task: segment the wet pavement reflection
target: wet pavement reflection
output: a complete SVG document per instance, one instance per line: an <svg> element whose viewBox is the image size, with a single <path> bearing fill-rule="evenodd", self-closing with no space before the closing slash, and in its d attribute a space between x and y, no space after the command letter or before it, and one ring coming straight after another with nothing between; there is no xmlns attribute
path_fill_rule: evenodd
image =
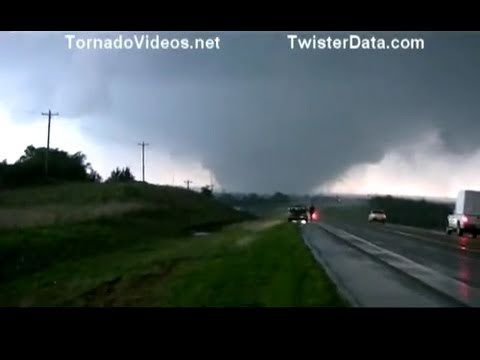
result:
<svg viewBox="0 0 480 360"><path fill-rule="evenodd" d="M466 300L470 300L470 288L467 284L471 283L472 279L471 278L471 267L473 266L471 258L467 256L461 256L459 259L459 263L458 267L459 271L458 275L458 279L461 280L460 287L460 293ZM466 249L468 245L469 239L468 237L463 236L458 238L461 249Z"/></svg>
<svg viewBox="0 0 480 360"><path fill-rule="evenodd" d="M365 239L379 246L404 256L418 263L436 270L445 275L465 283L458 283L458 291L465 299L473 296L469 291L469 285L480 289L480 257L479 253L480 239L473 238L469 235L464 236L436 234L420 229L413 229L397 227L393 225L383 227L344 223L335 224L341 228Z"/></svg>

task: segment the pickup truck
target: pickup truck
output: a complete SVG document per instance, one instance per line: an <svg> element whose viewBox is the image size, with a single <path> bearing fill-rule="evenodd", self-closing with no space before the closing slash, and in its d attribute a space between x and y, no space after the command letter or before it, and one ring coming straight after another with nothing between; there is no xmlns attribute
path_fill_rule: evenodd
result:
<svg viewBox="0 0 480 360"><path fill-rule="evenodd" d="M308 210L305 206L301 206L297 205L299 206L294 206L289 208L288 211L288 222L300 223L305 224L307 223L309 219L308 214Z"/></svg>
<svg viewBox="0 0 480 360"><path fill-rule="evenodd" d="M459 237L467 233L468 233L475 237L480 233L480 191L464 190L459 192L455 205L454 213L449 215L448 214L446 231L449 235L454 231Z"/></svg>

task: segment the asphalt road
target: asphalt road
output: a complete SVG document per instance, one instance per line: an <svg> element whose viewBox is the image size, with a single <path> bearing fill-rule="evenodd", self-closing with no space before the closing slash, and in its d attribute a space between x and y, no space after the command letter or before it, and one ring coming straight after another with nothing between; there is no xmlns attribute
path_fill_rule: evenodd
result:
<svg viewBox="0 0 480 360"><path fill-rule="evenodd" d="M355 243L350 235L345 238L346 233L330 226L323 222L318 224L310 224L302 226L303 240L312 253L315 259L319 262L336 285L341 295L354 307L460 307L465 306L465 297L462 291L463 286L458 286L457 281L449 278L445 282L445 276L427 271L420 265L394 257L392 263L392 255L384 250L380 251L374 244L367 245ZM418 276L419 274L426 282L419 281ZM385 261L390 262L388 266ZM401 270L406 268L407 272Z"/></svg>
<svg viewBox="0 0 480 360"><path fill-rule="evenodd" d="M480 288L480 239L474 239L465 236L461 237L454 235L449 236L440 232L389 224L384 225L375 223L348 222L330 219L323 219L326 223L369 241L374 244L403 256L452 278L459 280L473 287Z"/></svg>

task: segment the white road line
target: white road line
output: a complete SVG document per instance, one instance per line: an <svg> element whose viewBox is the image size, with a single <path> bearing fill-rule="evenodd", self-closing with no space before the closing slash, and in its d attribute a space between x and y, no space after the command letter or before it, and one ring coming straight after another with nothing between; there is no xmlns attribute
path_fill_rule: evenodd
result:
<svg viewBox="0 0 480 360"><path fill-rule="evenodd" d="M409 229L415 231L420 231L425 233L429 233L437 235L445 235L445 233L437 230L433 230L422 228L410 226L403 225L397 224L387 224L387 227L392 228L390 229L399 228Z"/></svg>
<svg viewBox="0 0 480 360"><path fill-rule="evenodd" d="M391 230L391 232L396 233L401 235L406 236L423 240L433 241L437 242L439 241L432 240L429 238L414 234L404 232L395 230Z"/></svg>
<svg viewBox="0 0 480 360"><path fill-rule="evenodd" d="M472 287L463 282L454 279L396 253L378 246L360 237L329 225L323 223L318 225L325 230L342 239L362 251L374 256L379 260L397 269L422 282L432 288L468 306L480 306L480 289Z"/></svg>
<svg viewBox="0 0 480 360"><path fill-rule="evenodd" d="M456 246L455 244L437 240L415 234L407 233L401 231L391 230L392 233L396 233L405 236L418 239L432 243L435 243L447 248L461 250L468 253L480 253L480 250L476 249L466 248L461 248L460 246Z"/></svg>

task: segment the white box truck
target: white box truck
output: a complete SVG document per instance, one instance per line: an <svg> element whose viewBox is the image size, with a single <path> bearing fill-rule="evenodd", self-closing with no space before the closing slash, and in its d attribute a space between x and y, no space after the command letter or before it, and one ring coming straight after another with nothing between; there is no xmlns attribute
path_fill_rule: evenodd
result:
<svg viewBox="0 0 480 360"><path fill-rule="evenodd" d="M466 233L471 234L474 238L480 231L480 191L464 190L458 193L453 214L448 215L447 226L446 230L448 234L452 233L454 231L457 235L461 236Z"/></svg>

